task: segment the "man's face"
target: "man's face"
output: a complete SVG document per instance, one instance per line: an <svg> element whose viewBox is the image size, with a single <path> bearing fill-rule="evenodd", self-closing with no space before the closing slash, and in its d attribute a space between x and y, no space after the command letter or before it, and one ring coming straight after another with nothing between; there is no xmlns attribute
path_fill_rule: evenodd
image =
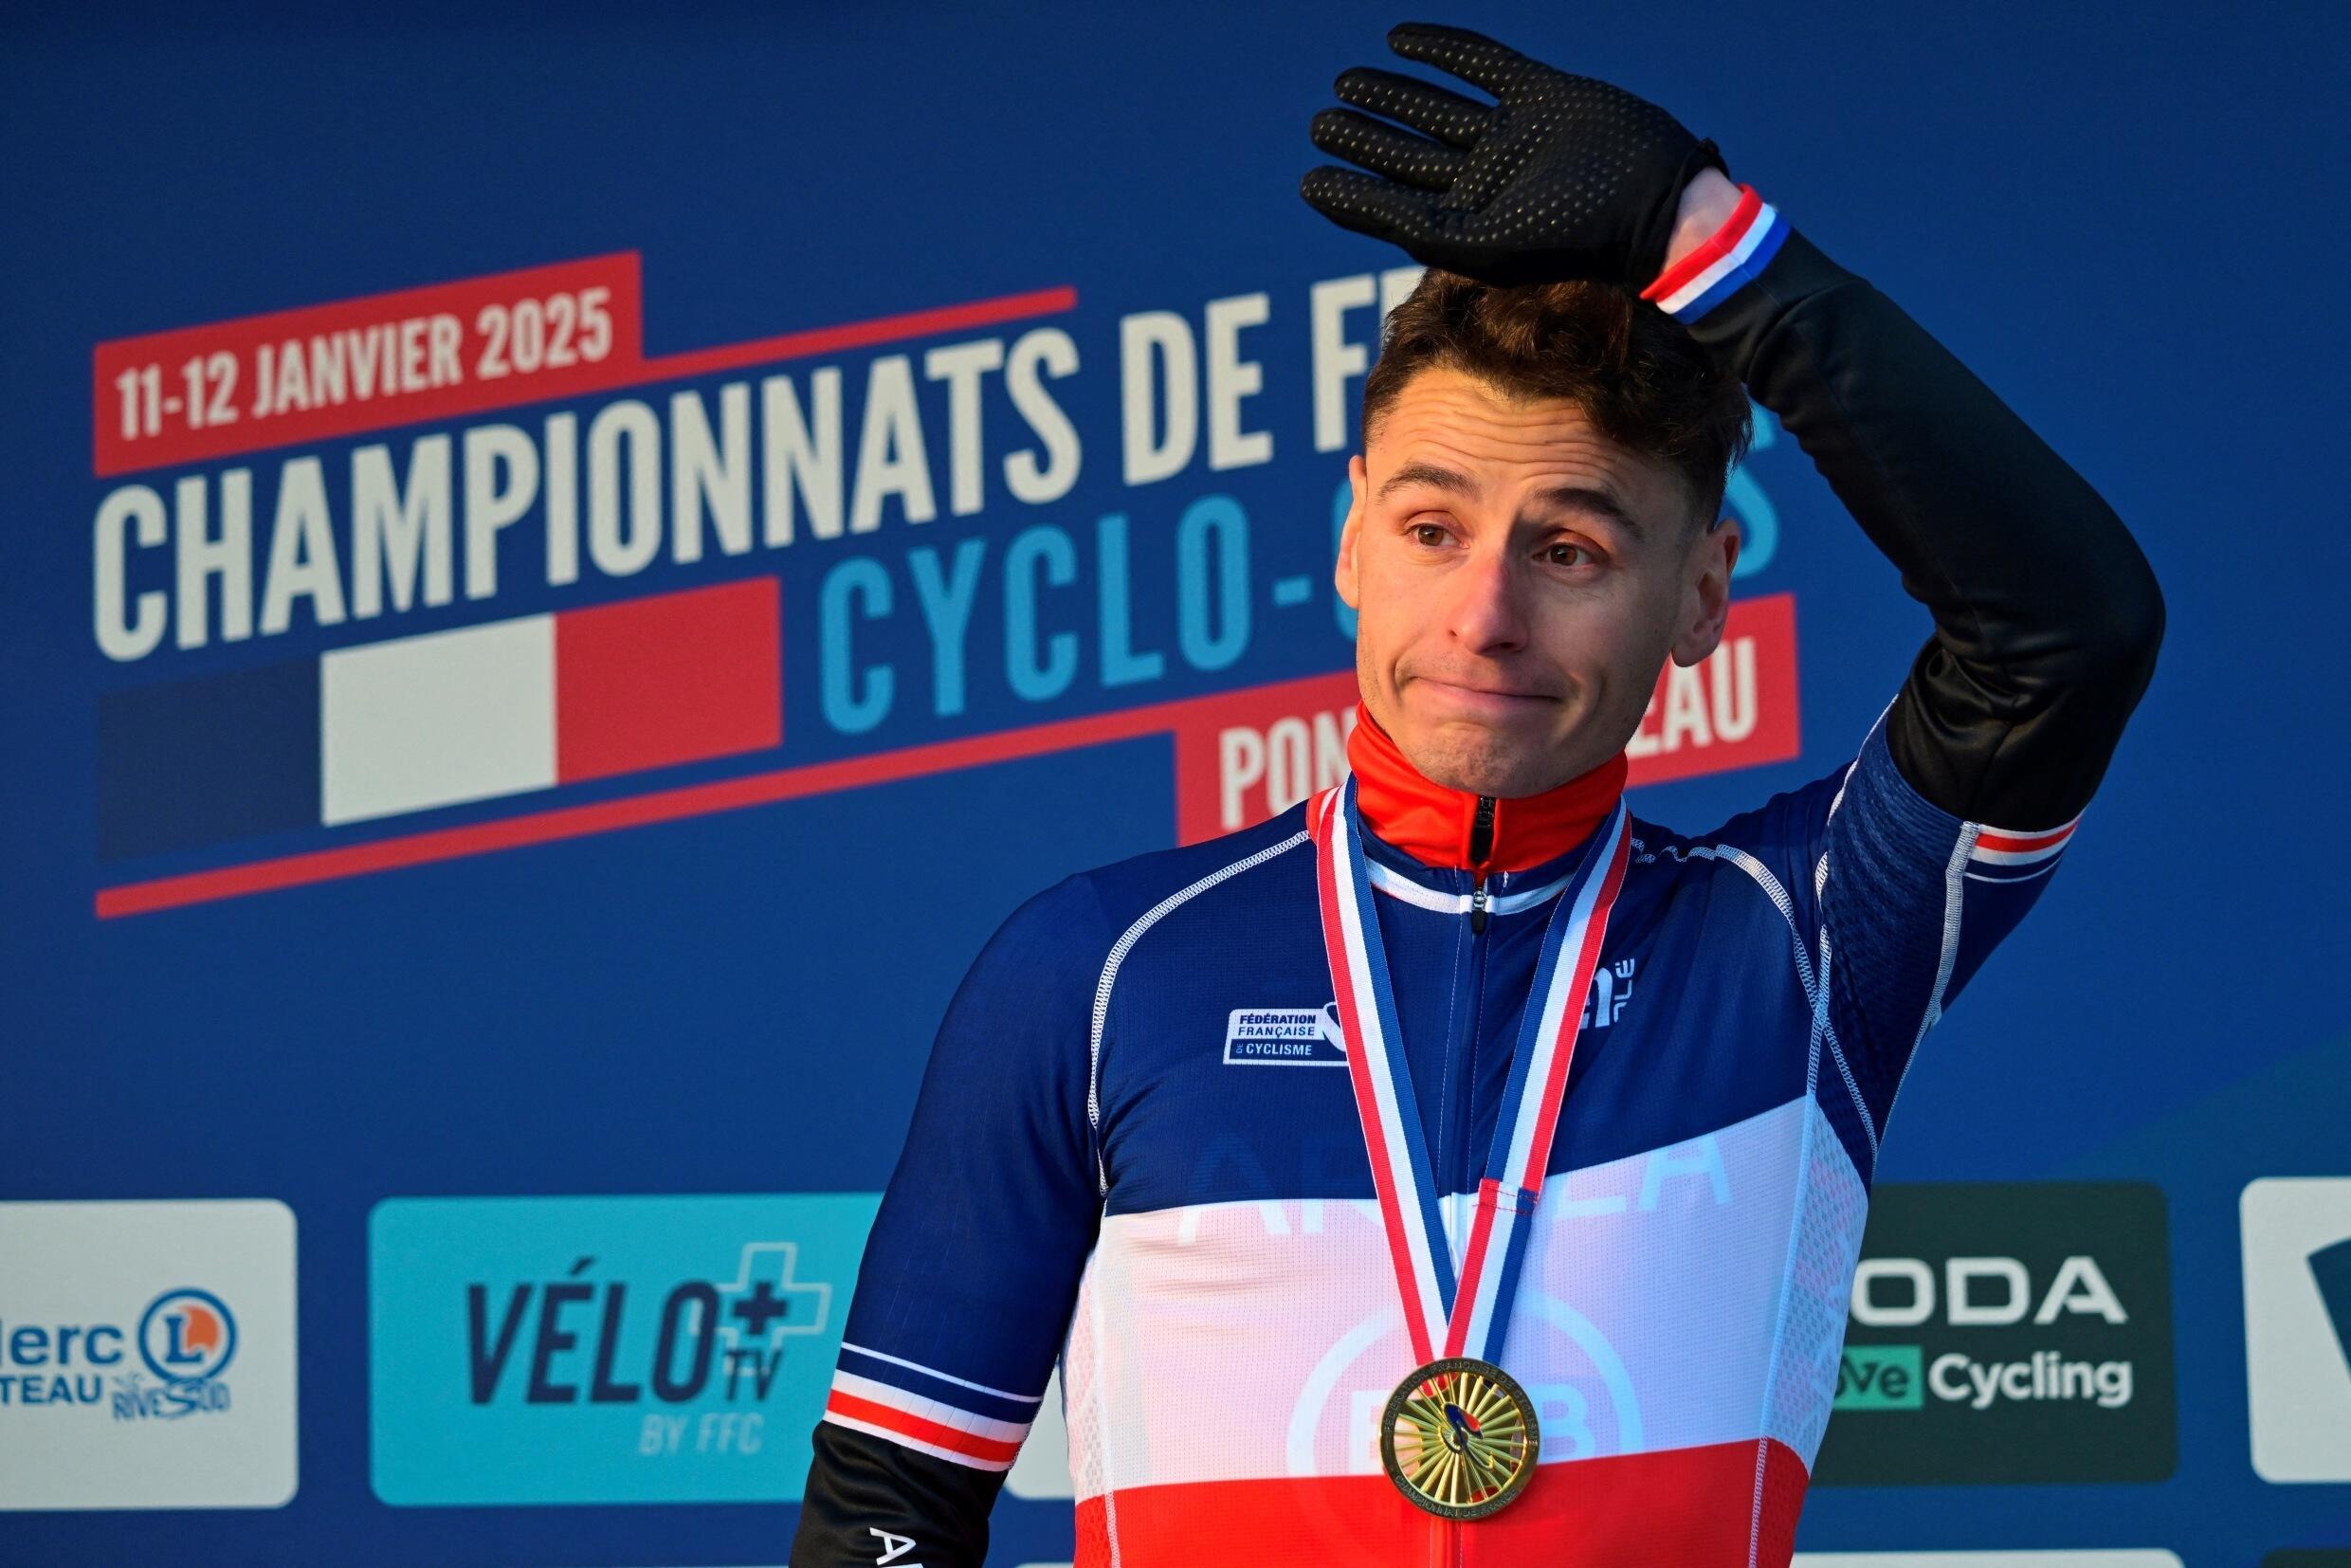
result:
<svg viewBox="0 0 2351 1568"><path fill-rule="evenodd" d="M1631 740L1667 656L1686 666L1704 659L1720 641L1739 539L1733 526L1708 530L1696 520L1679 474L1606 439L1565 399L1517 400L1457 370L1430 368L1410 377L1350 469L1354 497L1340 541L1335 580L1342 600L1358 611L1358 678L1368 710L1424 775L1451 788L1506 798L1538 793L1601 763Z"/></svg>

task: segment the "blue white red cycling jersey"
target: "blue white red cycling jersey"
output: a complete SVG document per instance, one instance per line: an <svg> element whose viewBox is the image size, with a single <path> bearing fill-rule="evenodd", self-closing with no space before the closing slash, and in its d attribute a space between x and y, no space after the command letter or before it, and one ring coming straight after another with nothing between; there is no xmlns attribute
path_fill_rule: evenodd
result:
<svg viewBox="0 0 2351 1568"><path fill-rule="evenodd" d="M2026 834L1958 819L1923 801L1893 768L1880 725L1850 765L1697 836L1641 821L1589 994L1502 1360L1537 1400L1543 1436L1538 1478L1502 1513L1460 1525L1412 1508L1380 1470L1377 1414L1414 1364L1339 1034L1317 909L1309 801L1249 831L1077 875L1024 904L985 949L946 1017L903 1160L870 1242L827 1419L968 1467L1008 1468L1060 1358L1083 1563L1403 1562L1453 1535L1467 1562L1660 1560L1687 1565L1783 1561L1834 1393L1847 1303L1879 1140L1918 1042L2046 884L2072 828ZM1417 1110L1456 1246L1484 1164L1541 934L1558 890L1595 843L1494 880L1485 930L1472 932L1469 871L1423 866L1364 824Z"/></svg>

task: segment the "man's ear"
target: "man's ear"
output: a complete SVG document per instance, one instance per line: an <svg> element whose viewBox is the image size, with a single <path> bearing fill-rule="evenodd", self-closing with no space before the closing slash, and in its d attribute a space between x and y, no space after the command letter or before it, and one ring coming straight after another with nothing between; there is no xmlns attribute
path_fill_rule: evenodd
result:
<svg viewBox="0 0 2351 1568"><path fill-rule="evenodd" d="M1674 663L1685 667L1697 665L1712 653L1719 645L1727 617L1730 583L1742 538L1735 521L1725 515L1711 528L1691 541L1685 564L1686 574L1679 610L1680 623L1670 652Z"/></svg>
<svg viewBox="0 0 2351 1568"><path fill-rule="evenodd" d="M1363 455L1358 454L1350 458L1349 474L1352 495L1349 510L1341 530L1334 574L1334 583L1341 601L1351 610L1359 609L1359 563L1357 550L1366 510L1369 491L1368 474Z"/></svg>

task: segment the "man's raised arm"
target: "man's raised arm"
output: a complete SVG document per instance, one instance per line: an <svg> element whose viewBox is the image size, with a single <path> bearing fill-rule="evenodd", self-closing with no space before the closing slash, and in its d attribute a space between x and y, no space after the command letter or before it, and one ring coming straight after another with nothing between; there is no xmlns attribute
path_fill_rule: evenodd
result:
<svg viewBox="0 0 2351 1568"><path fill-rule="evenodd" d="M1335 91L1351 108L1322 110L1311 125L1315 145L1361 167L1310 171L1302 194L1334 222L1394 242L1420 261L1500 284L1584 278L1638 289L1674 315L1783 422L1936 623L1886 720L1896 768L1927 801L1959 818L2024 830L2062 826L2088 801L2152 670L2164 613L2152 573L2126 530L2096 493L1968 370L1871 284L1832 263L1753 193L1731 186L1719 152L1656 106L1602 82L1556 70L1475 32L1407 23L1388 35L1398 55L1441 68L1493 96L1489 104L1400 73L1359 67L1340 76Z"/></svg>
<svg viewBox="0 0 2351 1568"><path fill-rule="evenodd" d="M1973 374L1886 296L1827 258L1754 192L1707 169L1684 192L1669 262L1643 293L1671 312L1780 419L1936 623L1886 720L1888 747L1901 773L1927 800L1959 817L2025 829L2060 827L2085 808L2152 672L2164 617L2161 597L2144 556L2104 500Z"/></svg>

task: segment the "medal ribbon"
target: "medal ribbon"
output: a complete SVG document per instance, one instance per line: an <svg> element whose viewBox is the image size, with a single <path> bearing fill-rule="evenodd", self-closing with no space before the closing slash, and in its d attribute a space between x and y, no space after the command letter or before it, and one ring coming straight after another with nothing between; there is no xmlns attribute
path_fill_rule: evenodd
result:
<svg viewBox="0 0 2351 1568"><path fill-rule="evenodd" d="M1310 802L1321 924L1347 1054L1347 1063L1416 1365L1445 1357L1476 1356L1498 1366L1531 1217L1541 1187L1576 1043L1613 903L1621 887L1630 853L1629 816L1621 797L1594 834L1583 862L1553 904L1459 1269L1449 1245L1406 1057L1364 855L1353 777Z"/></svg>

